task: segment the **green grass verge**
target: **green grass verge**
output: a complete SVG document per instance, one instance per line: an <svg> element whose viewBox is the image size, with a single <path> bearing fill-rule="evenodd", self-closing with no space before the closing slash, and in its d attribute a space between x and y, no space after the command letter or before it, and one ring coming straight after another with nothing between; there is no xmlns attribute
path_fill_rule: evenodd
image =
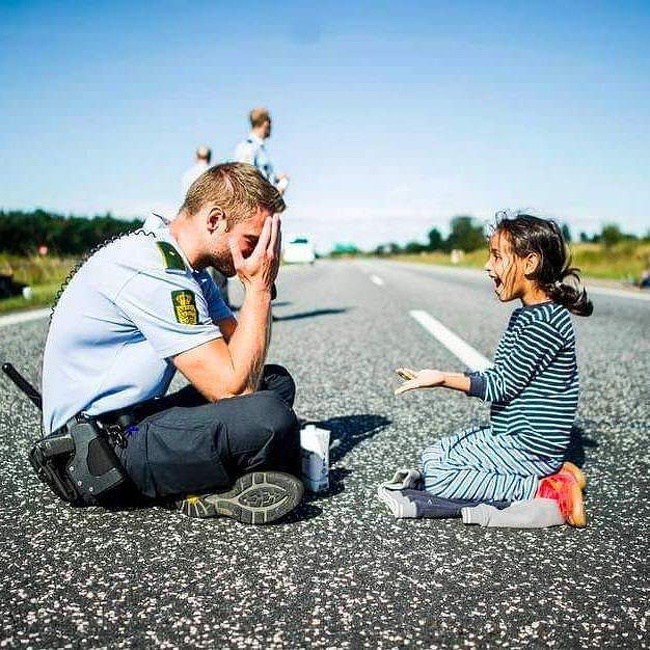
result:
<svg viewBox="0 0 650 650"><path fill-rule="evenodd" d="M32 287L32 297L28 300L21 296L17 296L0 300L0 313L5 313L30 310L32 309L51 306L62 283L57 282L54 283L38 285Z"/></svg>
<svg viewBox="0 0 650 650"><path fill-rule="evenodd" d="M12 274L15 281L27 284L33 287L54 282L62 282L67 276L77 261L76 258L60 258L52 256L36 256L24 257L0 253L0 274Z"/></svg>
<svg viewBox="0 0 650 650"><path fill-rule="evenodd" d="M637 282L643 271L650 268L650 242L624 242L610 248L605 247L599 244L575 244L570 247L572 254L572 265L578 267L584 277L613 280L625 282ZM465 253L458 264L452 264L449 254L440 252L393 256L391 260L476 268L483 268L488 254L485 250L478 250L469 253Z"/></svg>
<svg viewBox="0 0 650 650"><path fill-rule="evenodd" d="M36 256L28 257L0 254L0 274L11 274L16 282L27 284L32 288L32 297L28 300L21 296L17 296L0 300L0 313L5 313L43 307L51 305L60 287L74 266L77 260L73 258L59 258L50 256L42 257Z"/></svg>

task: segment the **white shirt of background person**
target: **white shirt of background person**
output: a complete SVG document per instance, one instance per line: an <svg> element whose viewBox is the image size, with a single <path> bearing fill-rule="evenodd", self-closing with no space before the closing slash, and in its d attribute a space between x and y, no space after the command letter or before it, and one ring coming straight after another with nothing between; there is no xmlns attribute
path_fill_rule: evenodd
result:
<svg viewBox="0 0 650 650"><path fill-rule="evenodd" d="M204 145L198 147L195 153L195 164L184 173L181 180L183 197L186 194L191 184L209 168L212 154L211 149Z"/></svg>
<svg viewBox="0 0 650 650"><path fill-rule="evenodd" d="M246 139L235 148L235 161L254 165L263 176L283 194L289 185L289 178L287 174L276 174L265 146L265 141L271 136L272 128L272 121L269 111L265 108L260 107L250 110L249 119L251 126L251 131Z"/></svg>

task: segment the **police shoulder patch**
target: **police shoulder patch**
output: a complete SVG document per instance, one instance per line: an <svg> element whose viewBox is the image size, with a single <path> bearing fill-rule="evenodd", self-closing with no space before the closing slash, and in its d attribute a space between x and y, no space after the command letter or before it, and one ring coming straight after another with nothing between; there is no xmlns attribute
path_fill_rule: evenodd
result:
<svg viewBox="0 0 650 650"><path fill-rule="evenodd" d="M180 323L186 325L197 325L199 322L194 291L188 290L177 290L171 292L172 301L176 320Z"/></svg>
<svg viewBox="0 0 650 650"><path fill-rule="evenodd" d="M170 243L162 241L155 242L159 250L162 255L166 270L178 270L185 271L186 267L181 256L175 248Z"/></svg>

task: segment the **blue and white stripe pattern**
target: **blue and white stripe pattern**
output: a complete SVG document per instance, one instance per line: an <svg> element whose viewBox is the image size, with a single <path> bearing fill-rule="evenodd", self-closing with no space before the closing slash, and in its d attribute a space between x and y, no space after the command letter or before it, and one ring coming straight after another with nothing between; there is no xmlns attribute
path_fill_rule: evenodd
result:
<svg viewBox="0 0 650 650"><path fill-rule="evenodd" d="M559 469L570 440L570 434L577 408L579 386L573 325L568 310L559 305L549 302L515 310L497 349L494 366L485 371L472 374L469 394L491 402L491 426L464 432L439 441L422 454L425 488L436 495L448 498L503 500L529 499L534 496L539 478L553 473Z"/></svg>
<svg viewBox="0 0 650 650"><path fill-rule="evenodd" d="M535 496L539 478L557 472L562 461L541 458L519 447L515 438L507 435L495 435L489 426L466 431L440 440L423 452L422 459L425 489L437 496L452 499L486 500L491 501L528 500Z"/></svg>

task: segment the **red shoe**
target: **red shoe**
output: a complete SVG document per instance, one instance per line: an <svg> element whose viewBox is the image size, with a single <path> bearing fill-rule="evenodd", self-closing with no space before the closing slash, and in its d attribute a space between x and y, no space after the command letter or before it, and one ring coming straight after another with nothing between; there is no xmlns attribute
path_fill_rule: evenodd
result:
<svg viewBox="0 0 650 650"><path fill-rule="evenodd" d="M581 490L585 489L587 482L586 476L582 470L574 464L566 460L559 471L561 473L568 473L574 476L578 483Z"/></svg>
<svg viewBox="0 0 650 650"><path fill-rule="evenodd" d="M581 488L577 478L569 471L561 471L557 473L540 479L536 497L545 498L549 498L557 501L561 513L564 517L568 524L574 527L582 527L586 526L586 516L584 508Z"/></svg>

